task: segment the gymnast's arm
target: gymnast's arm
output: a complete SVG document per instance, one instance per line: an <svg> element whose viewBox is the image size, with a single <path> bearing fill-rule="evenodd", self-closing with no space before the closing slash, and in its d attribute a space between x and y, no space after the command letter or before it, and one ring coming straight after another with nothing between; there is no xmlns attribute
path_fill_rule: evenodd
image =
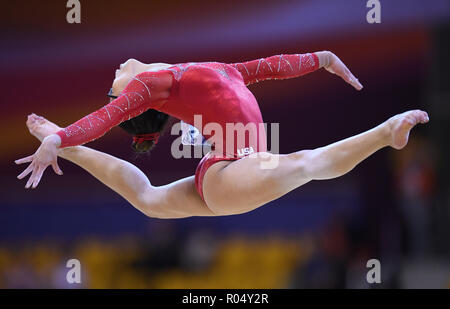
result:
<svg viewBox="0 0 450 309"><path fill-rule="evenodd" d="M331 52L327 51L319 51L319 52L300 54L282 54L240 63L232 63L231 65L239 71L244 79L244 83L248 85L266 80L295 78L315 71L321 68L324 68L328 71L339 76L358 90L362 90L362 86L339 58Z"/></svg>
<svg viewBox="0 0 450 309"><path fill-rule="evenodd" d="M169 97L173 79L172 73L168 71L161 71L157 72L144 72L139 74L132 78L119 97L101 108L56 133L60 137L61 141L60 148L81 145L96 139L102 136L114 127L125 121L141 114L159 102L163 101Z"/></svg>
<svg viewBox="0 0 450 309"><path fill-rule="evenodd" d="M169 71L160 71L156 72L144 72L137 75L129 82L118 98L96 111L67 127L54 134L47 136L34 154L18 160L21 163L30 163L28 167L17 177L21 179L32 173L24 188L36 188L46 168L51 165L56 173L61 175L62 172L58 165L57 160L58 150L65 147L81 145L98 138L102 136L113 127L144 112L158 103L163 102L169 97L173 81L173 74Z"/></svg>

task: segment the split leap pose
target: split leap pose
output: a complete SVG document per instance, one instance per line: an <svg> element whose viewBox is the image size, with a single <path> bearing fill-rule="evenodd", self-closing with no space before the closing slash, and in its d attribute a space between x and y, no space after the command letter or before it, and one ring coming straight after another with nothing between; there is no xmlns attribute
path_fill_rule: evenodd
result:
<svg viewBox="0 0 450 309"><path fill-rule="evenodd" d="M410 131L416 124L429 122L428 113L418 110L412 110L392 117L371 130L324 147L287 154L274 154L267 152L265 131L258 103L246 86L263 80L294 78L323 68L339 76L359 91L363 87L337 56L327 51L305 54L284 54L241 63L226 64L217 62L185 63L175 65L162 63L145 64L133 59L127 60L117 71L110 93L111 101L105 106L65 128L61 128L42 117L33 114L28 116L27 125L31 133L43 143L33 155L17 160L16 164L31 163L17 178L21 179L32 173L25 188L37 186L46 168L51 165L57 174L63 174L57 163L58 156L77 164L123 197L146 215L157 218L178 218L194 216L212 216L238 214L248 212L278 198L312 180L330 179L344 175L373 153L387 145L399 150L407 144ZM153 186L143 172L128 162L81 145L100 137L117 124L133 136L133 148L139 152L146 152L157 143L159 135L167 121L169 115L195 126L194 116L201 115L204 124L215 123L215 129L210 131L197 127L202 134L212 142L212 150L204 156L197 168L195 175L160 187ZM218 136L212 133L218 128L225 132L228 124L240 124L248 129L243 139L231 138L226 133ZM262 162L276 158L277 165L272 168L262 168Z"/></svg>

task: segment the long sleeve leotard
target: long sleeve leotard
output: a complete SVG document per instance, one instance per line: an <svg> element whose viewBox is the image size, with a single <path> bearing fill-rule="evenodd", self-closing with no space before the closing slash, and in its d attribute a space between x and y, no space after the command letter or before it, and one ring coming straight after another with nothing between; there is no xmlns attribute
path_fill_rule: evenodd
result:
<svg viewBox="0 0 450 309"><path fill-rule="evenodd" d="M230 64L233 66L240 72L246 85L248 85L262 81L277 79L295 78L314 71L318 69L319 65L319 59L315 53L309 53L307 54L282 54L241 63L236 63Z"/></svg>
<svg viewBox="0 0 450 309"><path fill-rule="evenodd" d="M262 117L256 100L246 86L264 80L294 78L319 69L319 59L315 53L309 54L296 54L278 55L241 63L226 64L217 62L189 63L178 64L166 69L155 72L144 72L137 75L132 79L117 99L56 133L61 137L61 148L66 147L80 145L101 137L113 127L146 111L151 108L168 114L194 126L194 115L202 115L203 125L212 122L219 123L225 129L226 123L253 123L258 124L262 123ZM259 141L252 146L261 152L265 149L265 141ZM207 139L209 134L203 132L201 128L197 127Z"/></svg>

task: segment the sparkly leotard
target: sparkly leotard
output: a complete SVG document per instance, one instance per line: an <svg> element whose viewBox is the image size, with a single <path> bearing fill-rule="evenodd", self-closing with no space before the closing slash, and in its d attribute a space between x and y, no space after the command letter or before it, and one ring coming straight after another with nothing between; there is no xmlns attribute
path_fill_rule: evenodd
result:
<svg viewBox="0 0 450 309"><path fill-rule="evenodd" d="M208 153L201 161L196 171L195 179L198 192L203 199L202 181L208 167L219 161L228 160L236 160L251 153L266 151L266 137L260 110L256 99L246 86L261 81L273 79L283 79L297 77L319 69L319 61L315 52L306 54L296 54L278 55L241 63L226 64L217 62L187 63L180 64L155 72L144 72L137 75L132 79L117 99L58 132L61 139L61 148L80 145L101 137L113 127L146 111L151 108L165 113L197 127L206 138L211 140L215 148L214 155ZM245 126L246 133L240 139L238 130ZM201 125L194 122L194 115L201 116ZM231 137L226 124L234 126Z"/></svg>

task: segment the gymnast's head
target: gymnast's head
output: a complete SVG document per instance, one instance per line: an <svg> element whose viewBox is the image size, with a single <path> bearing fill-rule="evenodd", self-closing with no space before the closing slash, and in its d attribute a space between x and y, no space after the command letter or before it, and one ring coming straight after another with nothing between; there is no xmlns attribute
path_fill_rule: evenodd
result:
<svg viewBox="0 0 450 309"><path fill-rule="evenodd" d="M153 72L161 70L173 66L172 64L162 63L153 63L147 64L142 62L135 59L129 59L120 65L119 68L115 72L115 78L113 82L113 89L114 93L120 93L128 84L132 79L132 78L141 73L148 71Z"/></svg>
<svg viewBox="0 0 450 309"><path fill-rule="evenodd" d="M152 109L150 109L145 112L135 117L121 123L119 126L133 137L132 147L136 153L145 153L150 151L157 143L160 135L164 129L168 121L169 116L166 114ZM160 64L146 64L134 59L128 59L125 63L121 64L118 70L116 70L115 77L112 87L108 95L110 102L116 98L125 88L134 76L145 71L153 71L159 69Z"/></svg>

